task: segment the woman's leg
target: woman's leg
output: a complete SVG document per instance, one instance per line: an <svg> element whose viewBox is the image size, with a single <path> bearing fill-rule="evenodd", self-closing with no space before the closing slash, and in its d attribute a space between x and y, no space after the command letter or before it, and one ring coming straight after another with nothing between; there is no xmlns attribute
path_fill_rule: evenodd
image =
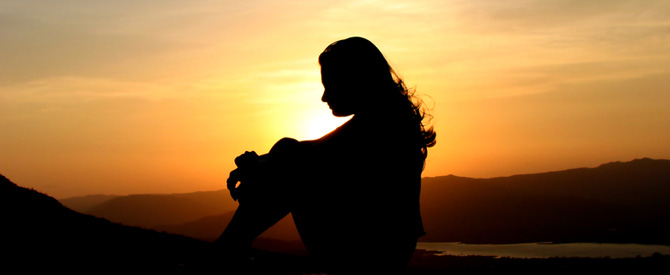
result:
<svg viewBox="0 0 670 275"><path fill-rule="evenodd" d="M290 213L288 205L283 205L276 200L262 202L257 201L241 203L230 222L219 238L214 242L218 247L224 251L233 253L238 252L244 255L251 247L253 240L269 228Z"/></svg>

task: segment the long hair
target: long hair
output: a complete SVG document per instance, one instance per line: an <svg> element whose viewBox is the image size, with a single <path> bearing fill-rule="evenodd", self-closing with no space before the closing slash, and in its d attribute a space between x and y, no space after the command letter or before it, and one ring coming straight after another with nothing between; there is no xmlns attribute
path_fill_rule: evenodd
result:
<svg viewBox="0 0 670 275"><path fill-rule="evenodd" d="M361 37L352 37L331 43L319 56L319 65L336 66L347 70L351 81L367 91L359 97L370 97L382 104L390 104L396 106L400 114L412 124L416 144L420 148L424 161L427 156L427 148L434 146L436 142L436 134L432 127L427 125L431 117L424 108L422 100L415 96L415 90L407 88L404 82L390 66L388 62L379 49L370 41Z"/></svg>

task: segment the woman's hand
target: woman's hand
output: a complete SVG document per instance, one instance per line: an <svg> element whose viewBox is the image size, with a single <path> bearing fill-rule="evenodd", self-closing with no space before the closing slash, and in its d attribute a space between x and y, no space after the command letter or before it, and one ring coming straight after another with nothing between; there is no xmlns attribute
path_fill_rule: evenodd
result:
<svg viewBox="0 0 670 275"><path fill-rule="evenodd" d="M235 164L236 164L238 168L250 167L258 163L259 159L259 157L256 152L252 151L246 151L245 153L235 158Z"/></svg>
<svg viewBox="0 0 670 275"><path fill-rule="evenodd" d="M230 193L230 194L234 201L238 201L237 200L239 196L239 193L237 189L238 187L237 183L240 182L241 176L240 170L238 169L234 169L236 170L231 171L228 179L227 180L227 187Z"/></svg>
<svg viewBox="0 0 670 275"><path fill-rule="evenodd" d="M251 172L252 168L258 165L259 161L259 156L253 151L246 151L245 153L235 158L235 164L239 167L231 172L227 181L227 187L232 197L236 202L239 197L240 193L238 182L241 184L246 180Z"/></svg>
<svg viewBox="0 0 670 275"><path fill-rule="evenodd" d="M258 181L259 175L274 175L268 170L268 164L274 157L279 159L275 165L279 165L280 168L283 165L289 164L293 161L290 161L299 149L300 142L291 138L283 138L275 143L268 154L259 156L255 151L247 151L243 154L235 158L236 169L230 172L229 178L227 180L227 187L233 199L237 201L243 193L242 190L249 190L257 187L262 188L257 184L263 184L258 182L254 183L254 180ZM241 187L246 184L247 188ZM248 184L250 181L253 183Z"/></svg>

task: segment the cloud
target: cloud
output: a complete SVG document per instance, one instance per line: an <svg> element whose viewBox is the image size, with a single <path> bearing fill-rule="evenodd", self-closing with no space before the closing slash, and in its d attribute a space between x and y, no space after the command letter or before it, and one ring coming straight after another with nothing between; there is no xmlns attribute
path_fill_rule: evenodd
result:
<svg viewBox="0 0 670 275"><path fill-rule="evenodd" d="M670 4L666 1L605 0L601 1L560 0L553 1L521 0L503 1L485 0L483 1L459 1L462 7L461 12L461 19L468 21L467 25L483 31L504 32L526 32L546 30L572 28L576 26L591 28L612 25L632 25L638 22L661 21L668 22L667 13L670 8Z"/></svg>
<svg viewBox="0 0 670 275"><path fill-rule="evenodd" d="M25 0L3 3L3 9L0 13L0 57L3 61L0 71L0 83L11 83L51 77L69 76L103 78L121 78L126 80L155 79L174 79L189 76L189 71L184 71L183 67L189 67L193 70L210 61L212 52L220 49L222 43L235 40L246 33L239 33L240 26L255 26L246 22L247 18L260 4L256 1L229 1L222 3L215 1L184 2L180 1L85 1L79 0L54 2Z"/></svg>
<svg viewBox="0 0 670 275"><path fill-rule="evenodd" d="M114 98L139 98L157 100L164 98L172 98L179 97L184 93L177 87L146 82L140 82L120 81L111 79L72 77L54 77L41 79L9 85L0 86L0 97L8 101L35 102L52 102L64 100L69 101L87 101L99 99Z"/></svg>

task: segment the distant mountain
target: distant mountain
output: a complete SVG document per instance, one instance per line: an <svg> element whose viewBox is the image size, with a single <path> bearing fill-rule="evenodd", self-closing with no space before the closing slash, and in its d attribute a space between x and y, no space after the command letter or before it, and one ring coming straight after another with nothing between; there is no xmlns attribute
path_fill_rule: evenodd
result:
<svg viewBox="0 0 670 275"><path fill-rule="evenodd" d="M548 242L616 242L670 244L670 199L670 160L637 159L629 162L613 162L594 168L581 168L562 171L486 179L477 179L452 176L423 178L422 211L427 234L420 241L487 243ZM2 270L24 273L47 272L171 272L187 270L191 267L208 267L211 243L171 234L122 225L112 221L73 211L51 197L33 190L20 187L0 174L0 216L3 222L0 240L3 249ZM117 217L122 220L137 222L138 215L153 221L150 226L209 241L224 228L237 204L228 197L227 190L167 195L136 195L112 198L92 197L80 201L72 200L68 204ZM510 265L510 259L467 258L464 263L459 257L431 257L428 252L420 252L419 261L414 261L415 269L429 266L468 270L474 267L495 271L525 268L540 271L572 265L568 270L584 270L584 260L517 261ZM263 270L273 270L262 274L292 274L317 273L306 258L268 252L257 253L255 266ZM595 259L588 264L592 270L652 270L656 267L667 267L667 257L660 256L622 261ZM288 218L267 233L280 239L296 240L295 229ZM260 246L284 250L288 247L299 247L295 241L259 239ZM285 273L276 273L279 265ZM177 213L174 217L159 215Z"/></svg>
<svg viewBox="0 0 670 275"><path fill-rule="evenodd" d="M182 194L142 194L107 198L98 196L79 197L60 200L65 205L71 206L81 212L104 218L114 222L146 228L153 228L158 225L172 225L190 222L213 215L218 215L236 210L237 203L231 199L227 190L205 192L198 192ZM102 198L99 204L91 204L90 202Z"/></svg>
<svg viewBox="0 0 670 275"><path fill-rule="evenodd" d="M106 202L119 197L115 195L89 195L85 196L74 197L65 199L59 199L60 202L65 206L71 209L81 213L86 213L90 211L94 208Z"/></svg>
<svg viewBox="0 0 670 275"><path fill-rule="evenodd" d="M1 238L2 248L5 252L2 257L2 270L22 273L65 271L69 272L80 271L94 272L101 271L175 271L185 264L194 262L198 251L207 251L207 243L183 237L115 224L103 219L78 213L63 206L56 199L35 191L18 186L0 174L0 216L3 222Z"/></svg>
<svg viewBox="0 0 670 275"><path fill-rule="evenodd" d="M421 204L426 234L420 241L466 242L473 243L562 242L584 241L670 244L670 238L665 234L670 228L670 174L670 160L656 160L644 158L626 162L613 162L594 168L581 168L552 172L485 179L481 179L447 176L423 179ZM160 195L137 195L115 198L93 207L88 213L117 222L159 230L209 241L217 237L227 224L238 204L229 197L227 190L186 194ZM289 216L262 236L290 240L300 239Z"/></svg>
<svg viewBox="0 0 670 275"><path fill-rule="evenodd" d="M213 241L220 235L227 225L237 207L238 203L231 200L228 189L214 191L208 191L179 194L145 194L122 196L95 195L62 199L60 201L65 205L80 212L107 219L113 222L181 235L206 241ZM291 244L288 250L305 250L301 243L294 245L300 238L290 215L260 236L262 238L289 241ZM276 247L262 247L269 250L276 250Z"/></svg>
<svg viewBox="0 0 670 275"><path fill-rule="evenodd" d="M554 172L487 179L477 179L448 176L423 179L422 211L427 233L422 241L489 243L550 242L620 242L670 244L670 210L670 160L654 160L645 158L626 162L615 162L602 165L596 168L583 168Z"/></svg>
<svg viewBox="0 0 670 275"><path fill-rule="evenodd" d="M63 204L81 212L122 224L168 232L174 234L178 234L207 241L213 241L220 235L227 225L237 207L238 203L231 199L228 190L198 192L182 194L147 194L123 196L113 196L97 195L69 198L60 200ZM260 237L290 241L299 241L300 238L290 215L265 233Z"/></svg>

